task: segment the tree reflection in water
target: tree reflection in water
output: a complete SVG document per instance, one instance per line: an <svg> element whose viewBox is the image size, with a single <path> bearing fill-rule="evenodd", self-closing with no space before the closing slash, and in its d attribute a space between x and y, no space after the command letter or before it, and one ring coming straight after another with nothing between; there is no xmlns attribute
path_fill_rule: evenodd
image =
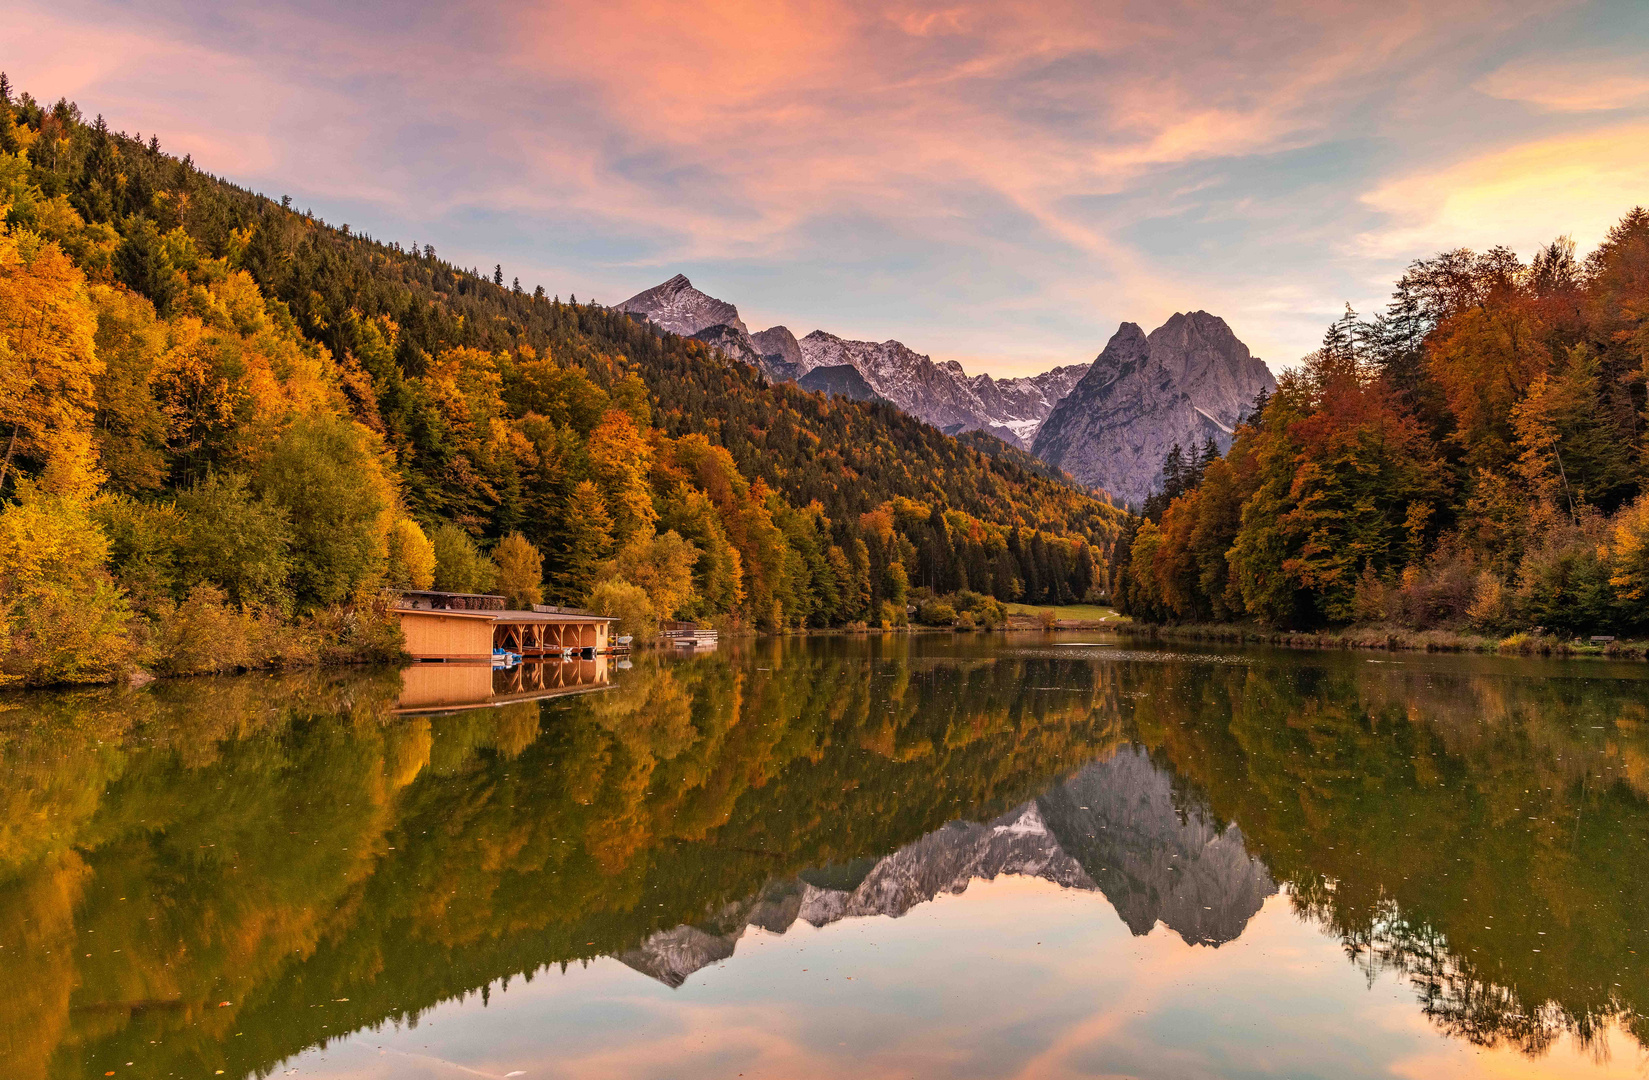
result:
<svg viewBox="0 0 1649 1080"><path fill-rule="evenodd" d="M398 673L316 673L175 682L145 688L6 698L0 718L0 976L0 1074L22 1077L98 1076L142 1054L153 1074L266 1073L288 1056L368 1026L413 1023L429 1007L541 969L611 955L668 982L731 952L741 930L900 911L979 876L1020 872L1105 894L1136 934L1164 922L1189 943L1215 946L1236 936L1277 886L1371 974L1393 968L1413 982L1426 1013L1452 1035L1539 1053L1564 1031L1585 1040L1618 1023L1647 1043L1644 896L1649 895L1649 754L1642 681L1633 670L1446 659L1375 665L1360 657L1255 653L1231 664L1190 657L895 639L767 642L685 661L639 660L600 693L439 715L400 716Z"/></svg>

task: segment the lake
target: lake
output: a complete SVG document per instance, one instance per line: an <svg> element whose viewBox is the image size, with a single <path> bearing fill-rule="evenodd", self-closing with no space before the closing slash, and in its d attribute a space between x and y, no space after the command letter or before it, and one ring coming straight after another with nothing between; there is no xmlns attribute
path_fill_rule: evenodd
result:
<svg viewBox="0 0 1649 1080"><path fill-rule="evenodd" d="M517 670L324 671L154 683L146 688L0 696L0 1077L11 1077L1105 1077L1643 1077L1649 1057L1649 666L1601 661L1158 648L1070 633L837 637L726 642L719 652Z"/></svg>

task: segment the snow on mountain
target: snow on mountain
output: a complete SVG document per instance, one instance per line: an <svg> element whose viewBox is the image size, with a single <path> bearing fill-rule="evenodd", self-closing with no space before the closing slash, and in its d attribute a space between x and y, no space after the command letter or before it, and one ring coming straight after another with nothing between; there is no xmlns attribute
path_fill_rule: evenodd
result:
<svg viewBox="0 0 1649 1080"><path fill-rule="evenodd" d="M850 340L817 329L799 341L784 325L751 334L733 305L697 290L684 275L678 275L619 304L617 309L645 317L662 329L701 340L736 360L757 366L772 382L801 381L817 369L852 366L872 393L950 434L980 430L1027 449L1042 422L1060 398L1080 379L1086 365L1064 366L1036 376L997 380L988 375L969 377L956 361L938 363L897 341L875 342ZM838 373L812 380L816 388L858 398L866 396L855 380Z"/></svg>
<svg viewBox="0 0 1649 1080"><path fill-rule="evenodd" d="M692 336L712 327L725 324L748 338L748 329L739 317L735 306L696 290L684 275L678 274L659 285L639 293L618 306L618 310L643 315L661 329L684 336Z"/></svg>
<svg viewBox="0 0 1649 1080"><path fill-rule="evenodd" d="M942 894L961 894L975 881L1004 875L1039 877L1066 889L1101 892L1136 936L1150 933L1160 922L1190 945L1218 946L1238 937L1277 887L1263 863L1249 855L1238 827L1223 824L1176 795L1171 774L1154 765L1144 750L1131 746L1087 767L1046 794L986 823L954 821L883 857L773 882L751 900L725 905L698 924L656 932L617 959L675 988L694 971L732 956L738 939L752 926L781 935L799 920L820 927L848 918L897 917Z"/></svg>

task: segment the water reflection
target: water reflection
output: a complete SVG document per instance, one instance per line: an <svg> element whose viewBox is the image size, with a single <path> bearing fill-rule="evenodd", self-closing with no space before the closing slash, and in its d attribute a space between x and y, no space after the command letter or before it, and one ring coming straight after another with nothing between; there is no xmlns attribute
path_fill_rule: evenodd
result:
<svg viewBox="0 0 1649 1080"><path fill-rule="evenodd" d="M1402 972L1426 1015L1457 1037L1540 1053L1565 1031L1585 1039L1614 1024L1648 1040L1649 751L1642 680L1616 669L1443 660L1377 666L1358 658L1252 654L1234 662L1001 644L1001 639L774 642L675 662L643 657L599 694L534 698L535 691L601 685L541 670L519 689L487 685L486 709L443 711L478 699L393 672L247 677L6 700L0 727L0 971L0 1075L26 1077L101 1076L135 1061L142 1075L253 1075L309 1048L553 966L609 955L672 986L733 953L742 933L902 912L982 878L1020 874L1103 895L1136 935L1163 923L1195 948L1233 941L1276 889L1368 971Z"/></svg>
<svg viewBox="0 0 1649 1080"><path fill-rule="evenodd" d="M608 656L600 655L591 658L549 662L527 661L508 667L463 663L421 663L403 670L395 712L400 715L453 711L540 700L603 689L610 685Z"/></svg>

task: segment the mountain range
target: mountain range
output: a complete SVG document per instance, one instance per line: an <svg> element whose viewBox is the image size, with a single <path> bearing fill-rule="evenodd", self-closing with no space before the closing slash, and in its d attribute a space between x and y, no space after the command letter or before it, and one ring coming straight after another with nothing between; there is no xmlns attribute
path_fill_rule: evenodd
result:
<svg viewBox="0 0 1649 1080"><path fill-rule="evenodd" d="M700 341L760 370L768 380L859 400L883 400L949 434L983 431L1064 470L1077 481L1131 503L1142 501L1158 481L1164 456L1174 442L1189 450L1211 438L1224 450L1235 426L1258 392L1276 387L1270 372L1218 317L1201 311L1176 315L1147 337L1135 323L1124 323L1094 363L1061 366L1035 376L997 379L988 374L969 376L956 361L936 362L899 341L862 342L817 329L800 338L782 324L752 333L732 303L707 295L680 274L619 304L616 309L649 320L658 328Z"/></svg>
<svg viewBox="0 0 1649 1080"><path fill-rule="evenodd" d="M771 883L759 895L714 911L700 924L679 926L653 934L617 958L629 966L675 988L701 967L729 958L748 926L783 935L798 920L820 927L847 918L900 915L938 895L963 893L972 881L1006 875L1036 876L1067 889L1102 892L1135 936L1148 934L1161 922L1188 944L1216 947L1239 936L1277 887L1263 863L1248 854L1236 825L1221 826L1200 809L1183 810L1175 797L1171 775L1153 764L1145 751L1131 746L1086 767L1063 785L986 823L955 821L881 858L813 871Z"/></svg>

